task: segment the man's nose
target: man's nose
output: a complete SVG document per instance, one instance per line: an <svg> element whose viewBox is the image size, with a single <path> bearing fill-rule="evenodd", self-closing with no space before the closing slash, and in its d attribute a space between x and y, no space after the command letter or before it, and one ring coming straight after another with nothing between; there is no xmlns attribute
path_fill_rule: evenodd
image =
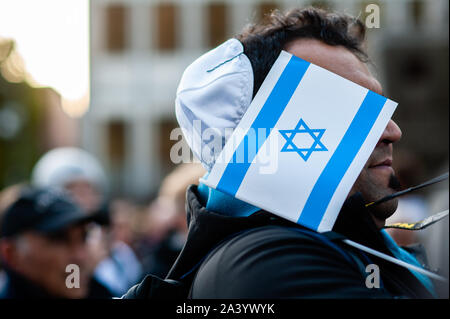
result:
<svg viewBox="0 0 450 319"><path fill-rule="evenodd" d="M397 142L401 138L402 134L401 130L397 124L392 120L390 120L387 125L379 141L379 143L386 143L388 144Z"/></svg>

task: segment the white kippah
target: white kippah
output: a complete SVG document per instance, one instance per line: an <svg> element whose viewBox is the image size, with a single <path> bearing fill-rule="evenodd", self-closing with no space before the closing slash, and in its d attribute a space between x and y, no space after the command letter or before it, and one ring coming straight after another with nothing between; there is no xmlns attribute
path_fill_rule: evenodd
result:
<svg viewBox="0 0 450 319"><path fill-rule="evenodd" d="M192 151L209 172L219 154L208 145L208 137L202 138L205 129L215 129L222 138L222 147L224 146L228 137L224 135L226 127L233 130L238 124L251 103L253 90L253 73L250 61L244 53L242 43L236 39L231 39L203 55L193 62L184 72L177 90L177 94L175 103L176 109L176 116L185 138Z"/></svg>

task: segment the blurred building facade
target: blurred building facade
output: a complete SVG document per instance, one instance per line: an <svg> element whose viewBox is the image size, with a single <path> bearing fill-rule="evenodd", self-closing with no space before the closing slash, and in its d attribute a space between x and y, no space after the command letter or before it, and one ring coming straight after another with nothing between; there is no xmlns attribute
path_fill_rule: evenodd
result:
<svg viewBox="0 0 450 319"><path fill-rule="evenodd" d="M436 167L448 161L448 14L449 4L447 0L425 0L366 1L356 0L326 1L285 0L271 1L245 0L91 0L90 5L91 102L89 111L82 119L82 146L97 156L105 165L112 179L113 192L142 198L156 191L160 181L173 165L169 158L170 147L178 140L170 140L170 132L175 127L174 102L177 85L184 69L198 56L239 32L244 26L276 8L283 10L311 5L328 7L360 17L364 22L371 12L365 12L368 4L377 4L380 10L380 28L368 29L368 50L375 65L374 72L384 87L384 94L400 103L394 119L400 123L405 134L399 147L411 148L417 151L417 156L422 156L428 167Z"/></svg>

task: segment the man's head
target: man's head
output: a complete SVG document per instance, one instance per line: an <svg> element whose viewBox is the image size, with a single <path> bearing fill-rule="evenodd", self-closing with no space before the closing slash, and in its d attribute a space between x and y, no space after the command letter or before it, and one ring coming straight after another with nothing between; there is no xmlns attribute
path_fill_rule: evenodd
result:
<svg viewBox="0 0 450 319"><path fill-rule="evenodd" d="M64 194L58 191L46 189L25 189L21 195L5 212L2 219L0 236L0 250L1 258L8 268L26 278L52 296L63 298L83 298L87 294L89 274L86 270L88 259L86 240L86 224L90 218ZM71 273L66 273L66 267L71 264L79 266L79 273L80 277L79 288L68 288L65 281Z"/></svg>
<svg viewBox="0 0 450 319"><path fill-rule="evenodd" d="M364 26L360 21L345 15L335 14L312 8L293 10L285 14L275 12L263 23L249 26L238 38L244 46L244 52L251 62L254 75L254 86L253 95L255 95L281 51L284 50L303 59L326 69L377 93L382 94L381 84L372 75L366 65L368 60L363 48L365 30ZM392 144L400 139L401 132L398 126L391 120L388 124L370 157L352 188L349 196L360 191L367 202L374 201L394 192L397 186L392 168ZM397 206L397 200L392 200L372 209L371 213L378 227L383 225L386 218L393 214Z"/></svg>
<svg viewBox="0 0 450 319"><path fill-rule="evenodd" d="M85 212L90 213L95 213L100 209L106 189L106 176L100 162L91 154L82 149L71 147L63 147L51 150L43 155L36 164L33 170L31 179L34 186L41 187L53 187L67 190L78 205L82 207Z"/></svg>

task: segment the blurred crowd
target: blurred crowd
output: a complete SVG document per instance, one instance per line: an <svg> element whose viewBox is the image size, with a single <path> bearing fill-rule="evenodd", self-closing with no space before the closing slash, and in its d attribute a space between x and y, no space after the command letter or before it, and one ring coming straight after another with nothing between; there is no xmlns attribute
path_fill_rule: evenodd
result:
<svg viewBox="0 0 450 319"><path fill-rule="evenodd" d="M196 184L206 171L199 163L181 164L163 179L155 199L146 205L139 205L123 198L108 198L108 179L99 161L93 156L82 149L67 147L54 149L42 156L33 169L29 182L10 186L0 192L0 298L104 298L121 297L130 287L139 282L149 273L164 278L184 245L188 231L185 210L185 193L189 184ZM420 231L416 232L394 229L388 230L399 245L421 244L426 246L431 264L443 270L448 279L448 240L443 242L449 219L433 227L432 232ZM396 214L387 220L387 224L398 222L416 222L448 207L448 182L441 190L427 197L420 193L402 197ZM397 174L403 185L414 185L423 181L421 162L415 154L399 153ZM76 265L79 269L78 277L73 276L67 265ZM76 289L67 288L77 280ZM448 295L448 287L443 287L444 294Z"/></svg>
<svg viewBox="0 0 450 319"><path fill-rule="evenodd" d="M185 190L191 184L195 184L206 172L200 164L183 164L175 168L162 182L156 198L147 205L139 205L129 200L120 198L108 198L108 179L99 161L92 155L81 149L71 147L51 150L37 162L27 183L13 185L0 192L0 298L103 298L120 297L133 285L142 280L145 274L151 273L164 278L184 245L187 234L187 227L185 211ZM76 265L76 273L68 265Z"/></svg>

